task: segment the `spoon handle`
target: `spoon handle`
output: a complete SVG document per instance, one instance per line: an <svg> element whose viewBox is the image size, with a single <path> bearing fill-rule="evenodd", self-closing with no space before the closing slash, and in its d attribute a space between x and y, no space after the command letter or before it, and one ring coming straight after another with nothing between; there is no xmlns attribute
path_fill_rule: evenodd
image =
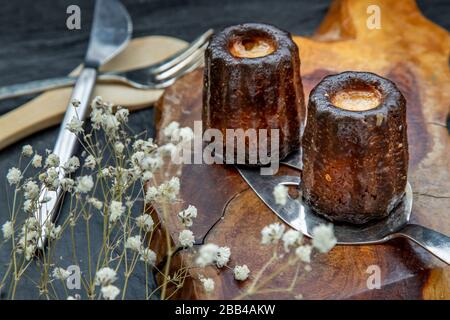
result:
<svg viewBox="0 0 450 320"><path fill-rule="evenodd" d="M408 224L394 235L407 238L413 241L428 251L447 264L450 265L450 237L438 232L420 225L412 224Z"/></svg>

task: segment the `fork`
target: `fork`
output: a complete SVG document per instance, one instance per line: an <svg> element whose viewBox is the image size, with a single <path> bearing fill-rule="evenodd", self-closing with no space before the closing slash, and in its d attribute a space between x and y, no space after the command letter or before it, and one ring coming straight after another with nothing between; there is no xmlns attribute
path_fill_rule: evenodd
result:
<svg viewBox="0 0 450 320"><path fill-rule="evenodd" d="M144 68L123 72L108 72L100 74L96 81L100 83L118 83L139 89L163 89L173 84L175 80L198 67L202 64L204 51L214 30L210 29L192 41L189 46L158 63ZM66 76L11 85L0 88L0 100L11 98L74 85L76 81L77 77Z"/></svg>

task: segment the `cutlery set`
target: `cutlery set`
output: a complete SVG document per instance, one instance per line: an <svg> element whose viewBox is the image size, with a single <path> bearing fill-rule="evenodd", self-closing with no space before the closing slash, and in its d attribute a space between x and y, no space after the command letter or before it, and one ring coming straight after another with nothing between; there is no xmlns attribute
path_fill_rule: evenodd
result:
<svg viewBox="0 0 450 320"><path fill-rule="evenodd" d="M173 84L177 79L202 65L204 60L204 52L213 33L212 29L207 31L192 42L189 46L173 55L155 64L129 71L119 72L115 71L99 73L98 69L124 49L130 40L132 31L132 23L127 11L118 0L97 0L95 8L93 25L83 67L79 75L42 80L0 88L0 100L75 85L52 152L58 155L63 165L76 151L78 146L77 137L64 129L74 116L84 121L89 109L89 102L96 83L118 84L142 90L155 89L163 89ZM427 250L446 263L450 265L450 238L440 233L416 224L409 223L412 207L412 187L407 183L404 198L388 218L360 226L342 223L333 223L338 244L351 245L382 243L398 237L408 238ZM274 187L280 184L297 188L301 185L300 174L293 176L260 176L259 170L238 166L237 170L245 181L265 204L282 220L293 228L310 237L315 226L330 222L316 214L312 210L300 197L296 199L289 197L286 206L276 204L272 193ZM43 188L40 199L49 199L35 214L43 227L47 221L54 221L57 217L58 205L63 195L62 190L50 191ZM297 151L281 162L297 170L302 171L301 155ZM44 233L38 247L44 248L46 235ZM79 101L79 105L75 108L71 101ZM63 177L65 173L61 168L58 176Z"/></svg>

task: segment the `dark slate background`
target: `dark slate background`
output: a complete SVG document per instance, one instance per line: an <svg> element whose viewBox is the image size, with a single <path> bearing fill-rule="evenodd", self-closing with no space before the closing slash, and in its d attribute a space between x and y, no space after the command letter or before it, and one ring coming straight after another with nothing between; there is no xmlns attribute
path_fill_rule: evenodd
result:
<svg viewBox="0 0 450 320"><path fill-rule="evenodd" d="M0 86L10 84L67 74L81 62L86 50L93 7L93 0L34 0L8 1L2 0L0 9ZM123 0L133 20L134 37L149 35L166 35L178 37L190 41L209 28L220 29L228 25L245 22L268 22L299 35L307 35L312 33L325 15L329 0L280 0L276 1L264 0L223 0L219 1L201 0ZM54 127L0 151L0 226L8 219L8 203L11 199L11 192L4 178L9 167L16 165L22 144L31 144L41 155L46 148L52 148L58 129ZM427 17L448 30L450 29L450 0L422 0L417 3ZM134 113L130 118L131 126L136 133L146 129L153 135L153 113L152 108ZM65 24L67 16L66 9L70 4L78 4L81 9L81 30L68 30ZM17 298L37 298L37 290L32 281L24 280L19 289ZM143 280L139 275L131 280L128 298L142 298L142 286ZM0 115L26 102L30 97L26 97L0 102ZM63 244L58 250L57 256L61 256L61 266L65 267L70 264L70 249ZM8 251L3 246L0 250L0 278L8 259ZM80 227L77 247L81 248L85 247L84 230ZM94 221L94 226L100 227L100 221ZM31 274L36 275L36 270L31 269Z"/></svg>

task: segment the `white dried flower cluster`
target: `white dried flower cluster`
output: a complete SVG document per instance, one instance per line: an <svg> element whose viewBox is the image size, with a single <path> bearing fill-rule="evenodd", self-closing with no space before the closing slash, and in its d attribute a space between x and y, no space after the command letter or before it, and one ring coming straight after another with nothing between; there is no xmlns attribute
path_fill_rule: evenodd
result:
<svg viewBox="0 0 450 320"><path fill-rule="evenodd" d="M234 277L235 279L239 281L244 281L249 277L250 271L247 265L243 264L245 265L239 266L240 265L235 266L234 271L233 269Z"/></svg>
<svg viewBox="0 0 450 320"><path fill-rule="evenodd" d="M84 167L92 170L95 169L97 162L96 158L93 155L89 155L85 158L84 163Z"/></svg>
<svg viewBox="0 0 450 320"><path fill-rule="evenodd" d="M94 185L94 182L92 176L82 176L77 178L77 182L75 187L75 191L78 193L87 193L91 191Z"/></svg>
<svg viewBox="0 0 450 320"><path fill-rule="evenodd" d="M59 173L55 167L49 167L47 170L39 175L39 180L42 181L49 190L56 190L58 187L60 183L59 177Z"/></svg>
<svg viewBox="0 0 450 320"><path fill-rule="evenodd" d="M102 295L105 300L114 300L120 293L120 289L117 287L113 285L109 285L101 288L101 291Z"/></svg>
<svg viewBox="0 0 450 320"><path fill-rule="evenodd" d="M126 210L125 206L123 206L122 202L113 200L110 204L109 209L109 222L112 224L118 221L125 211Z"/></svg>
<svg viewBox="0 0 450 320"><path fill-rule="evenodd" d="M267 226L263 228L261 232L262 238L261 243L264 245L276 244L282 238L284 233L285 227L283 224L279 223L274 223L272 224Z"/></svg>
<svg viewBox="0 0 450 320"><path fill-rule="evenodd" d="M322 253L326 253L332 249L336 245L337 241L334 235L333 225L330 224L328 225L323 224L318 226L313 229L312 234L313 239L312 244L318 251Z"/></svg>
<svg viewBox="0 0 450 320"><path fill-rule="evenodd" d="M125 248L136 252L140 252L142 248L142 243L140 235L136 235L128 238L125 243Z"/></svg>
<svg viewBox="0 0 450 320"><path fill-rule="evenodd" d="M96 97L91 105L92 109L90 116L93 128L98 131L101 127L105 132L105 133L111 137L115 137L120 128L121 123L125 124L128 120L129 111L122 107L118 107L116 113L113 113L113 104L103 101L101 97Z"/></svg>
<svg viewBox="0 0 450 320"><path fill-rule="evenodd" d="M214 291L215 285L214 280L212 278L208 278L200 277L200 280L202 284L205 291L205 292L209 293L213 291Z"/></svg>
<svg viewBox="0 0 450 320"><path fill-rule="evenodd" d="M39 195L40 191L38 184L34 181L32 180L30 180L26 182L23 187L24 191L24 195L25 199L29 199L32 200L36 199Z"/></svg>
<svg viewBox="0 0 450 320"><path fill-rule="evenodd" d="M26 157L31 157L31 156L33 153L33 149L31 145L24 145L22 148L22 155Z"/></svg>
<svg viewBox="0 0 450 320"><path fill-rule="evenodd" d="M39 239L41 233L39 223L34 217L30 217L25 220L20 233L19 239L17 243L16 248L18 254L24 254L26 260L29 261L34 255L37 247L37 243Z"/></svg>
<svg viewBox="0 0 450 320"><path fill-rule="evenodd" d="M115 116L118 121L122 123L126 123L128 122L129 110L125 108L121 107L116 111L116 112Z"/></svg>
<svg viewBox="0 0 450 320"><path fill-rule="evenodd" d="M312 250L312 246L308 245L304 245L296 248L295 253L296 256L302 261L306 263L310 263L310 258Z"/></svg>
<svg viewBox="0 0 450 320"><path fill-rule="evenodd" d="M193 223L193 219L197 217L197 209L195 206L191 205L189 205L188 208L178 213L178 219L183 226L187 227L191 227Z"/></svg>
<svg viewBox="0 0 450 320"><path fill-rule="evenodd" d="M75 184L75 181L73 179L69 178L62 178L60 181L60 187L65 191L71 192L72 191Z"/></svg>
<svg viewBox="0 0 450 320"><path fill-rule="evenodd" d="M148 232L152 230L154 223L153 219L152 218L149 214L145 214L138 216L136 219L136 225L141 229L146 232Z"/></svg>
<svg viewBox="0 0 450 320"><path fill-rule="evenodd" d="M47 222L45 225L45 231L47 235L47 236L50 240L54 240L60 237L61 231L61 226L55 226L55 224L51 222Z"/></svg>
<svg viewBox="0 0 450 320"><path fill-rule="evenodd" d="M228 262L230 258L231 253L230 248L226 247L220 247L215 244L209 243L211 244L206 244L201 247L199 251L199 254L196 260L196 264L202 267L215 263L218 268L225 266Z"/></svg>
<svg viewBox="0 0 450 320"><path fill-rule="evenodd" d="M94 282L96 286L105 286L109 285L113 283L117 280L117 275L116 271L108 267L105 267L100 269L96 272L95 281L96 282Z"/></svg>
<svg viewBox="0 0 450 320"><path fill-rule="evenodd" d="M22 178L22 174L20 170L14 167L13 167L9 169L6 177L10 185L15 185L19 184L19 183Z"/></svg>
<svg viewBox="0 0 450 320"><path fill-rule="evenodd" d="M117 272L112 269L108 267L104 267L96 272L95 281L95 286L101 286L100 290L103 298L106 300L113 300L120 294L120 289L112 284L117 280Z"/></svg>
<svg viewBox="0 0 450 320"><path fill-rule="evenodd" d="M80 166L80 162L78 158L79 157L73 156L63 165L63 169L64 169L66 173L72 173L76 171Z"/></svg>
<svg viewBox="0 0 450 320"><path fill-rule="evenodd" d="M193 233L191 230L187 230L187 229L181 231L178 238L180 245L185 248L192 247L195 242L195 238Z"/></svg>
<svg viewBox="0 0 450 320"><path fill-rule="evenodd" d="M53 153L49 153L47 157L45 162L45 166L48 167L58 167L60 163L60 161L59 156Z"/></svg>
<svg viewBox="0 0 450 320"><path fill-rule="evenodd" d="M56 267L55 269L54 267L52 274L53 278L64 281L72 274L67 270L65 269L60 267Z"/></svg>
<svg viewBox="0 0 450 320"><path fill-rule="evenodd" d="M99 210L101 210L103 206L103 202L94 197L90 197L89 199L88 197L88 203L92 205L95 208Z"/></svg>
<svg viewBox="0 0 450 320"><path fill-rule="evenodd" d="M167 201L171 202L176 200L180 190L180 183L178 177L172 177L170 180L163 183L158 187L153 186L147 189L147 192L145 198L145 203L149 203L153 201Z"/></svg>
<svg viewBox="0 0 450 320"><path fill-rule="evenodd" d="M78 134L84 131L83 127L83 123L85 123L78 118L77 117L73 117L70 122L66 125L66 129L71 132L75 134Z"/></svg>
<svg viewBox="0 0 450 320"><path fill-rule="evenodd" d="M281 184L279 184L274 188L273 193L275 200L276 203L282 206L286 205L288 197L288 188L285 186Z"/></svg>
<svg viewBox="0 0 450 320"><path fill-rule="evenodd" d="M6 221L2 226L2 227L3 238L6 240L10 238L13 234L13 223L10 221Z"/></svg>
<svg viewBox="0 0 450 320"><path fill-rule="evenodd" d="M140 260L144 262L149 265L155 265L156 261L156 255L154 251L148 248L145 248L140 250Z"/></svg>
<svg viewBox="0 0 450 320"><path fill-rule="evenodd" d="M42 165L42 156L37 154L35 154L32 159L31 163L34 168L40 168Z"/></svg>
<svg viewBox="0 0 450 320"><path fill-rule="evenodd" d="M303 239L303 234L298 231L290 229L291 230L286 231L283 236L282 239L285 251L288 252L292 246L296 246L301 244Z"/></svg>
<svg viewBox="0 0 450 320"><path fill-rule="evenodd" d="M316 248L319 252L326 253L334 247L336 243L336 239L334 236L332 225L320 225L314 228L312 234L313 238L311 247L311 245L302 244L303 237L300 232L293 230L289 230L285 232L285 226L280 223L274 223L263 228L261 232L262 238L261 243L265 245L277 244L281 238L285 252L290 252L291 248L295 248L294 252L297 258L299 258L303 263L311 263L311 255L313 248ZM305 270L309 270L312 268L309 265L305 266Z"/></svg>

